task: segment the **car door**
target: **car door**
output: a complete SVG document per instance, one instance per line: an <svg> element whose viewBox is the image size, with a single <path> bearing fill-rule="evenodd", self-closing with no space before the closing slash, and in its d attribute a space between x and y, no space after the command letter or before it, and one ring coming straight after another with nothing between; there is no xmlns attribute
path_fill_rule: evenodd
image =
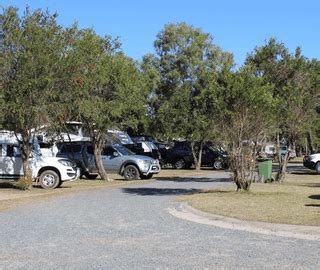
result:
<svg viewBox="0 0 320 270"><path fill-rule="evenodd" d="M23 167L20 148L18 145L7 144L3 144L1 145L0 168L1 176L4 177L17 178L22 175L23 175Z"/></svg>
<svg viewBox="0 0 320 270"><path fill-rule="evenodd" d="M103 165L106 171L109 172L113 172L117 173L120 171L120 167L122 163L121 157L120 154L111 146L109 145L105 147L102 152L102 159Z"/></svg>
<svg viewBox="0 0 320 270"><path fill-rule="evenodd" d="M213 160L214 158L212 152L208 147L204 146L202 152L202 165L207 166L211 166L213 164Z"/></svg>
<svg viewBox="0 0 320 270"><path fill-rule="evenodd" d="M83 146L82 155L84 156L82 157L84 164L85 168L91 173L97 173L97 169L96 167L94 153L93 148L91 144L88 144Z"/></svg>

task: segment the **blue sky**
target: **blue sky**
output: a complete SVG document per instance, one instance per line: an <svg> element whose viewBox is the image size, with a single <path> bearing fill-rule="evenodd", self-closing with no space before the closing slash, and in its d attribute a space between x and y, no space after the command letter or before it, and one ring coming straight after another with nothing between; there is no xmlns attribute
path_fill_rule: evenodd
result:
<svg viewBox="0 0 320 270"><path fill-rule="evenodd" d="M168 23L185 22L199 28L213 36L214 42L225 50L233 53L238 66L242 65L247 54L257 46L262 46L269 37L275 37L293 51L295 47L301 46L303 54L309 58L320 58L320 1L316 0L295 1L283 0L254 1L250 0L222 0L218 1L200 0L164 0L160 1L144 0L93 0L89 1L61 0L18 0L14 1L2 0L0 4L5 7L12 5L22 9L29 5L32 9L41 8L48 8L50 12L59 12L58 22L68 27L76 20L81 28L92 27L100 35L108 34L121 39L123 51L129 56L140 61L144 54L154 52L153 43L158 32Z"/></svg>

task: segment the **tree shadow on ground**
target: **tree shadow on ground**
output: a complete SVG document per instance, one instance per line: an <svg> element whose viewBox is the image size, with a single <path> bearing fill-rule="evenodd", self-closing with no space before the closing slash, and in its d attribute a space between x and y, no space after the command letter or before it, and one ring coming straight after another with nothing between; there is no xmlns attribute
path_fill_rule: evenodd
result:
<svg viewBox="0 0 320 270"><path fill-rule="evenodd" d="M211 182L219 182L223 183L228 182L232 182L232 179L228 177L222 178L216 178L200 177L196 178L198 177L154 177L156 180L161 181L181 182L204 182L202 183Z"/></svg>
<svg viewBox="0 0 320 270"><path fill-rule="evenodd" d="M320 200L320 194L316 195L310 195L309 198L312 199L316 200Z"/></svg>
<svg viewBox="0 0 320 270"><path fill-rule="evenodd" d="M320 204L305 204L306 207L320 207Z"/></svg>
<svg viewBox="0 0 320 270"><path fill-rule="evenodd" d="M316 194L318 195L310 195L309 198L312 199L316 200L320 200L320 194ZM305 204L306 207L320 207L320 204Z"/></svg>
<svg viewBox="0 0 320 270"><path fill-rule="evenodd" d="M301 184L298 186L309 187L313 187L314 188L319 187L320 189L320 183L304 183L306 184Z"/></svg>
<svg viewBox="0 0 320 270"><path fill-rule="evenodd" d="M291 170L289 172L290 174L299 175L316 175L318 174L314 171L309 169L303 168L299 168L301 169L297 169Z"/></svg>
<svg viewBox="0 0 320 270"><path fill-rule="evenodd" d="M186 195L190 195L204 193L228 193L229 191L212 190L194 189L187 189L167 188L122 188L122 192L129 194L135 195L146 196L167 196Z"/></svg>
<svg viewBox="0 0 320 270"><path fill-rule="evenodd" d="M10 182L0 182L0 189L14 189L16 188L14 182L12 181L8 181Z"/></svg>

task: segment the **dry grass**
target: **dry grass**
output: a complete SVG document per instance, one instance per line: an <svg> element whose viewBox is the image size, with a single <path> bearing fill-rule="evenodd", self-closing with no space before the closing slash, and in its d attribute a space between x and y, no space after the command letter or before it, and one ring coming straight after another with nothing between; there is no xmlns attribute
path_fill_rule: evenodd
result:
<svg viewBox="0 0 320 270"><path fill-rule="evenodd" d="M276 183L268 184L253 184L250 192L237 193L233 189L213 190L209 190L199 194L184 196L183 200L187 201L194 207L203 211L215 214L241 219L274 223L311 225L320 226L320 176L316 175L312 172L307 170L303 170L294 174L288 174L285 182L281 184Z"/></svg>

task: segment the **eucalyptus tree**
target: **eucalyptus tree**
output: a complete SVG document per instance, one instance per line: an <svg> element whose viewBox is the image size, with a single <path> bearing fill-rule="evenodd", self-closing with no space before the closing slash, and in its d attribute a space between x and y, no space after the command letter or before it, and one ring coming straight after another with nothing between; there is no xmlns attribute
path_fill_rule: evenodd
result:
<svg viewBox="0 0 320 270"><path fill-rule="evenodd" d="M225 87L222 92L223 106L219 114L221 132L229 154L229 159L230 167L234 174L234 180L237 186L237 191L249 190L251 184L255 179L256 157L259 144L273 127L274 119L274 114L276 102L272 96L273 85L265 84L263 80L257 77L249 67L244 67L230 76L225 81Z"/></svg>
<svg viewBox="0 0 320 270"><path fill-rule="evenodd" d="M135 127L138 121L145 113L145 95L140 72L135 62L131 59L125 56L120 50L120 45L118 41L108 36L104 38L100 37L91 29L87 29L79 31L79 35L73 46L73 56L78 67L74 76L77 83L73 91L80 94L81 98L74 99L76 106L75 110L79 118L83 123L83 127L88 131L92 141L96 165L99 173L102 179L109 179L101 160L101 153L106 143L112 139L107 130L114 129L121 129L129 127Z"/></svg>
<svg viewBox="0 0 320 270"><path fill-rule="evenodd" d="M211 36L199 29L183 23L177 24L168 24L158 35L154 44L156 53L154 62L159 72L159 81L152 97L156 100L154 109L155 119L162 129L161 131L174 138L181 138L191 141L192 150L197 170L201 164L201 155L203 143L213 135L214 128L216 121L215 115L219 109L218 91L220 91L219 78L219 74L223 71L230 71L233 65L232 55L223 51L213 43ZM197 140L200 144L199 151L196 151L195 143Z"/></svg>
<svg viewBox="0 0 320 270"><path fill-rule="evenodd" d="M277 108L278 131L278 150L280 147L280 135L287 139L290 149L295 150L296 143L299 137L304 134L306 129L310 124L311 117L314 112L315 105L314 103L317 90L312 80L309 60L302 56L300 48L296 48L295 53L290 53L286 47L272 38L268 42L265 46L257 47L253 53L249 55L246 61L248 65L252 66L255 70L257 75L266 82L274 85L273 96L279 100ZM276 180L282 181L285 177L287 163L289 158L288 154L283 158L279 153L279 170L277 174Z"/></svg>
<svg viewBox="0 0 320 270"><path fill-rule="evenodd" d="M56 101L56 94L61 86L60 76L62 63L65 57L65 50L69 45L65 35L65 31L56 21L57 15L39 10L32 11L28 8L25 9L24 14L20 16L17 9L10 7L4 10L2 19L3 35L1 55L1 92L3 103L3 120L2 124L4 128L12 130L17 134L21 134L21 148L24 174L28 178L31 186L31 172L27 161L31 152L31 146L30 142L33 138L35 130L41 125L47 122L51 102Z"/></svg>

